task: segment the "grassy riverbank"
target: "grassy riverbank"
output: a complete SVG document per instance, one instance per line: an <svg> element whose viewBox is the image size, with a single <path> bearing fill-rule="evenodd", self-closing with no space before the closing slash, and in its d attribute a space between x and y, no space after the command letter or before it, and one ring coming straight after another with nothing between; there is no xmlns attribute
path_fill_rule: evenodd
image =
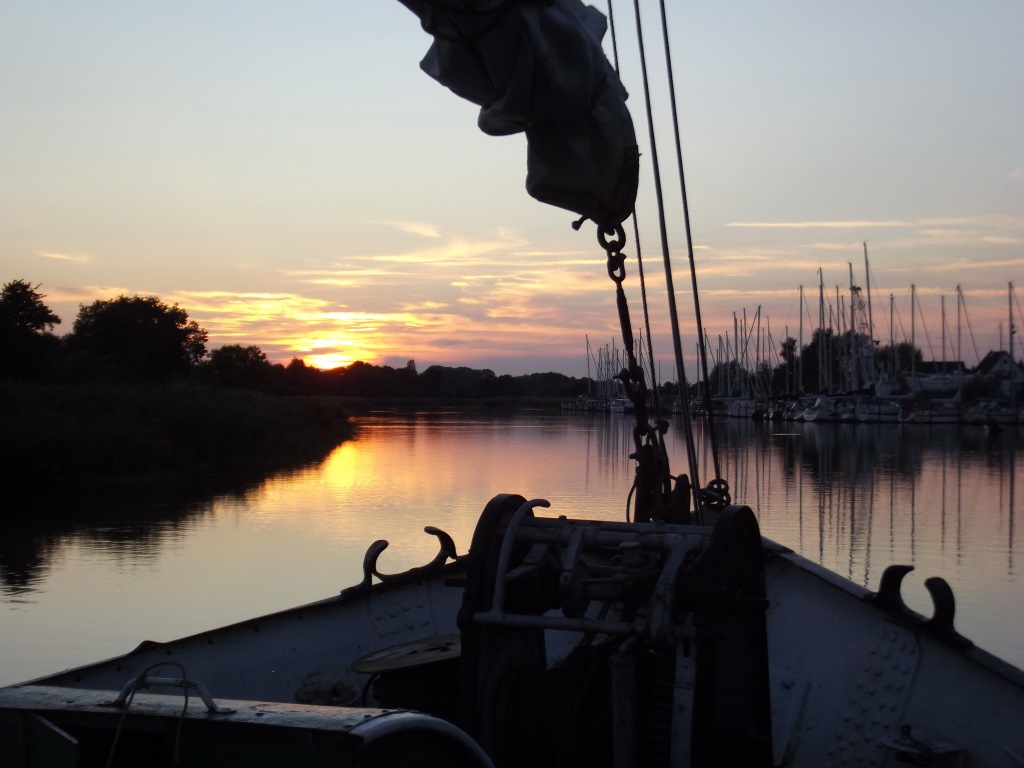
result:
<svg viewBox="0 0 1024 768"><path fill-rule="evenodd" d="M59 487L70 488L100 485L184 485L244 471L268 472L300 466L323 458L331 449L354 434L345 406L339 399L325 396L277 397L254 392L184 384L134 386L116 385L35 385L7 383L0 386L0 480L12 495L30 495Z"/></svg>

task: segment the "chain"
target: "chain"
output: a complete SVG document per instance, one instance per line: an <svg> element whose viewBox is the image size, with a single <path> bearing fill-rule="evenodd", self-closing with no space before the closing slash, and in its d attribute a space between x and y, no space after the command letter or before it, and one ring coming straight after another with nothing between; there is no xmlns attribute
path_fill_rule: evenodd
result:
<svg viewBox="0 0 1024 768"><path fill-rule="evenodd" d="M634 453L630 456L637 462L636 477L634 482L635 500L635 518L637 522L646 522L652 519L663 519L668 513L668 500L671 495L671 479L663 437L668 428L668 422L659 421L655 427L649 423L647 409L648 390L642 370L637 360L628 306L623 286L626 274L624 249L626 237L621 225L611 230L598 229L598 242L607 253L607 271L616 288L616 301L623 343L628 365L618 376L634 406L636 422L633 428Z"/></svg>
<svg viewBox="0 0 1024 768"><path fill-rule="evenodd" d="M628 305L623 287L626 274L624 249L626 237L621 225L611 229L598 229L598 242L607 254L607 273L615 285L617 307L623 343L629 365L618 376L633 404L636 421L633 430L634 451L630 456L637 464L633 490L636 521L665 520L684 521L689 519L690 480L684 474L675 479L670 473L664 437L668 429L668 422L660 419L652 426L648 420L647 405L648 390L642 369L637 361ZM702 517L702 506L723 509L731 503L728 483L717 478L696 494L698 502L696 513L699 521ZM672 487L672 480L676 480L676 489Z"/></svg>

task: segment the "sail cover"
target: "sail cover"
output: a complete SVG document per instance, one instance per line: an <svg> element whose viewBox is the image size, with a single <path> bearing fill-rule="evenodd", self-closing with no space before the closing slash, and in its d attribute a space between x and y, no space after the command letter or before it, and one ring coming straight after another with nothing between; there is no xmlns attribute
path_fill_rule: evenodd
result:
<svg viewBox="0 0 1024 768"><path fill-rule="evenodd" d="M528 145L526 188L530 195L543 202L571 210L607 229L619 224L632 213L638 182L638 151L633 125L625 104L627 93L600 46L608 25L602 12L577 0L399 0L420 18L423 28L435 38L420 65L425 72L463 98L481 106L477 125L488 135L526 134Z"/></svg>

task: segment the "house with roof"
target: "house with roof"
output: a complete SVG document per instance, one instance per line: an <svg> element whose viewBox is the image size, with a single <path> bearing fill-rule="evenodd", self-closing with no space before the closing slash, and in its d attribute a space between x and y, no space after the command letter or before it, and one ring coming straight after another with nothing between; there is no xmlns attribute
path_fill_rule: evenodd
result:
<svg viewBox="0 0 1024 768"><path fill-rule="evenodd" d="M1024 367L1017 363L1008 352L1001 350L989 352L978 364L974 369L976 381L985 386L995 397L1021 400L1024 393Z"/></svg>

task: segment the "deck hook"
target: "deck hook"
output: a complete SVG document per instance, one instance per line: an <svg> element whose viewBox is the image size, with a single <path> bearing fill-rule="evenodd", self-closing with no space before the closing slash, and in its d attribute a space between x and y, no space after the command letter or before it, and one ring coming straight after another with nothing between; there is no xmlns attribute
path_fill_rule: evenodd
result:
<svg viewBox="0 0 1024 768"><path fill-rule="evenodd" d="M426 526L423 531L438 538L439 550L431 562L423 566L415 567L397 574L385 574L380 572L377 565L378 558L389 545L387 540L377 540L369 546L364 556L362 565L363 579L359 584L342 590L341 595L348 595L364 591L372 585L374 576L382 582L404 580L415 574L429 575L439 570L450 560L457 560L456 546L451 536L444 531L432 526Z"/></svg>
<svg viewBox="0 0 1024 768"><path fill-rule="evenodd" d="M906 605L901 594L902 579L915 567L907 565L891 565L883 572L878 592L869 596L869 600L876 602L890 615L920 627L944 643L956 647L968 647L973 645L972 641L961 635L954 629L955 601L952 589L942 577L932 577L925 580L924 585L931 597L933 605L933 614L930 619L921 616Z"/></svg>
<svg viewBox="0 0 1024 768"><path fill-rule="evenodd" d="M912 620L917 616L904 602L901 593L901 587L903 579L908 573L914 570L914 566L896 564L888 566L884 571L880 581L878 592L871 595L869 599L877 603L887 612L896 617Z"/></svg>
<svg viewBox="0 0 1024 768"><path fill-rule="evenodd" d="M955 601L952 589L948 583L941 577L932 577L925 580L924 584L932 599L934 608L933 617L925 622L925 626L937 637L948 644L957 647L968 647L973 645L972 641L958 633L954 627Z"/></svg>

